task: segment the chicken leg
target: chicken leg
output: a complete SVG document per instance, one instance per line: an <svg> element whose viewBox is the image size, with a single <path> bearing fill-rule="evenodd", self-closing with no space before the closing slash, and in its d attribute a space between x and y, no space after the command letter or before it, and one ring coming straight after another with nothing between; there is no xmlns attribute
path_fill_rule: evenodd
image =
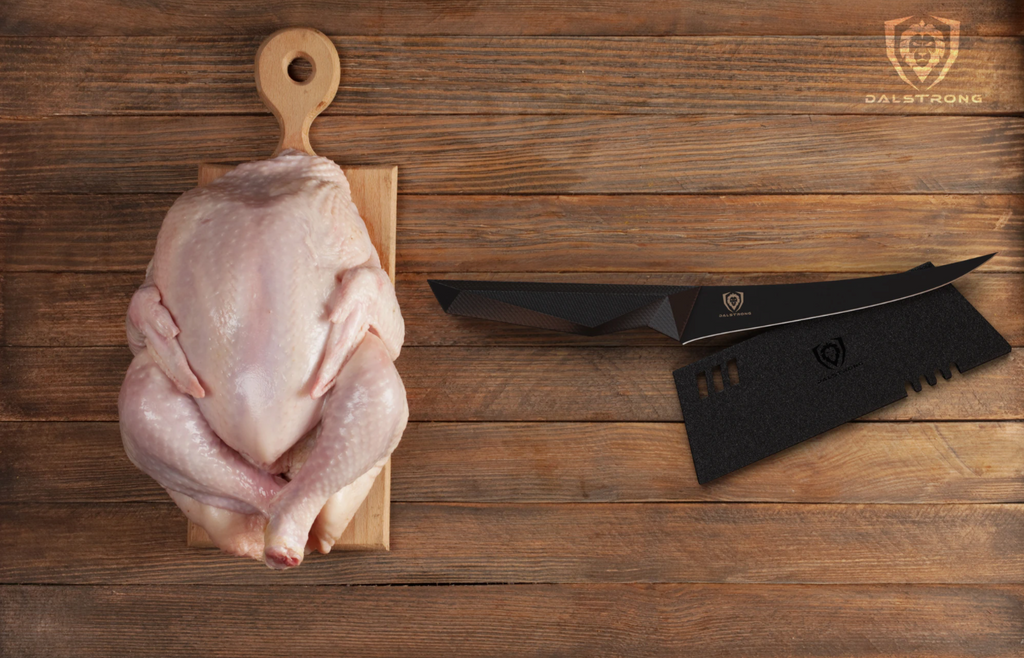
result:
<svg viewBox="0 0 1024 658"><path fill-rule="evenodd" d="M180 492L202 503L245 514L268 513L270 501L285 484L282 479L257 468L221 441L201 414L193 397L180 391L159 366L147 349L137 354L130 365L119 398L120 427L125 450L130 460L165 488Z"/></svg>
<svg viewBox="0 0 1024 658"><path fill-rule="evenodd" d="M374 469L378 471L399 441L408 419L408 410L404 387L382 340L373 333L367 333L341 369L333 388L326 396L319 435L307 459L294 477L272 502L265 538L265 559L268 566L279 569L294 567L301 563L312 526L328 501L337 492ZM364 413L366 407L374 409L375 414Z"/></svg>

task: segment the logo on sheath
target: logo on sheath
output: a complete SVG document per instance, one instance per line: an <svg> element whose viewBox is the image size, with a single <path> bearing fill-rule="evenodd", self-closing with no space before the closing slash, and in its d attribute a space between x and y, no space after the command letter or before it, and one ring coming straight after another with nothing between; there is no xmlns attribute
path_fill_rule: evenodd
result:
<svg viewBox="0 0 1024 658"><path fill-rule="evenodd" d="M842 337L836 337L813 348L814 356L821 365L830 370L838 368L844 364L846 356L845 346Z"/></svg>
<svg viewBox="0 0 1024 658"><path fill-rule="evenodd" d="M725 306L730 312L735 313L741 309L744 301L744 292L727 292L723 294L723 302Z"/></svg>
<svg viewBox="0 0 1024 658"><path fill-rule="evenodd" d="M901 80L919 92L928 91L944 79L957 58L959 51L960 21L931 15L921 16L912 15L884 22L887 57ZM978 104L983 102L981 94L960 91L946 94L930 93L904 94L897 92L865 95L865 103L894 104Z"/></svg>

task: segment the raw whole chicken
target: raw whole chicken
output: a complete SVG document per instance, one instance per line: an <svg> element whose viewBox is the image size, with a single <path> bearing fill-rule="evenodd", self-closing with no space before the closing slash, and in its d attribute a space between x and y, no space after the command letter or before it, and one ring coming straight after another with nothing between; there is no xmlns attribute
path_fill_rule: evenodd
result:
<svg viewBox="0 0 1024 658"><path fill-rule="evenodd" d="M134 356L120 391L119 406L121 435L129 459L163 486L189 518L203 527L223 551L264 560L272 569L295 567L311 549L328 553L354 515L402 434L408 414L405 390L394 364L404 339L404 325L395 294L352 198L342 170L330 160L288 149L273 159L243 164L211 184L191 190L176 200L164 219L144 284L132 297L127 318L128 340Z"/></svg>

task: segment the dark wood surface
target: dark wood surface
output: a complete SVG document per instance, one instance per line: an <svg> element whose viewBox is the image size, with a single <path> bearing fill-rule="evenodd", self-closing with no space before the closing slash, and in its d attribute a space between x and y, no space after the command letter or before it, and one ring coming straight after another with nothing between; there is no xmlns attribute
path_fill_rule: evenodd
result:
<svg viewBox="0 0 1024 658"><path fill-rule="evenodd" d="M0 34L18 36L115 35L266 35L284 25L316 25L329 35L477 35L500 36L545 35L586 36L623 35L655 36L676 35L878 35L882 21L928 11L960 20L963 35L1024 36L1024 15L1017 4L995 0L884 0L800 2L761 2L757 0L736 0L725 3L707 3L700 0L664 0L655 4L640 0L582 0L571 3L554 3L549 0L460 0L457 4L416 0L391 0L385 3L369 3L358 0L296 0L255 3L245 0L223 0L212 6L203 0L186 0L172 4L140 3L129 0L95 0L86 4L76 0L26 1L5 5L0 13Z"/></svg>
<svg viewBox="0 0 1024 658"><path fill-rule="evenodd" d="M1024 81L1018 73L1024 47L1020 37L965 37L958 45L963 57L957 78L942 87L943 94L981 95L983 103L954 104L930 102L904 105L865 103L866 94L893 93L880 85L874 61L879 36L732 37L685 37L521 38L498 41L489 37L336 37L342 64L338 96L325 111L325 115L522 114L666 114L723 113L762 114L767 103L777 112L812 114L914 113L969 114L1021 113ZM260 37L96 37L92 38L39 38L27 45L21 40L0 42L0 58L12 71L10 84L21 84L30 92L0 99L0 116L147 114L258 114L265 111L252 84L253 53L260 43Z"/></svg>
<svg viewBox="0 0 1024 658"><path fill-rule="evenodd" d="M70 656L94 655L229 656L263 655L271 645L275 655L303 658L313 655L397 656L507 655L666 656L845 656L858 657L907 656L1019 656L1022 586L897 585L843 586L702 584L500 584L450 587L179 586L90 586L0 587L0 621L10 633L0 640L11 655Z"/></svg>
<svg viewBox="0 0 1024 658"><path fill-rule="evenodd" d="M731 2L594 0L576 3L305 0L156 3L22 0L0 7L0 656L388 655L1017 656L1024 633L1024 42L1024 10L1010 1ZM393 461L391 553L318 556L288 574L184 544L185 519L156 484L126 461L116 425L116 395L129 358L122 327L128 299L142 278L164 212L193 181L199 161L238 161L267 156L277 140L275 120L258 103L250 72L255 47L270 31L290 24L322 28L339 46L343 71L338 98L311 130L315 149L343 163L399 165L397 288L409 334L398 366L409 391L412 421ZM590 339L445 316L424 281L443 277L685 284L796 282L891 272L997 251L999 255L957 286L1016 348L1010 355L706 486L697 485L669 372L736 338L683 349L655 332L637 331ZM885 58L883 21L922 12L962 20L960 56L936 91L982 95L983 103L874 105L865 93L912 93Z"/></svg>
<svg viewBox="0 0 1024 658"><path fill-rule="evenodd" d="M704 195L660 194L594 195L399 195L398 276L422 282L421 273L470 272L483 277L487 271L522 277L532 272L566 273L565 255L572 253L572 272L612 272L600 280L641 283L645 273L686 274L690 283L701 273L774 272L796 277L806 272L868 274L912 267L930 259L938 263L963 259L981 253L998 253L979 273L1024 271L1024 197L1019 194L782 194ZM164 213L176 194L40 194L0 195L4 213L0 228L0 260L6 272L144 272Z"/></svg>
<svg viewBox="0 0 1024 658"><path fill-rule="evenodd" d="M407 194L732 194L774 193L1024 194L1024 117L743 115L473 115L325 116L314 122L309 139L317 152L347 165L399 165L402 191ZM0 168L5 174L5 193L80 193L182 192L195 185L195 161L256 159L273 150L279 132L273 116L129 116L50 117L37 120L0 120Z"/></svg>

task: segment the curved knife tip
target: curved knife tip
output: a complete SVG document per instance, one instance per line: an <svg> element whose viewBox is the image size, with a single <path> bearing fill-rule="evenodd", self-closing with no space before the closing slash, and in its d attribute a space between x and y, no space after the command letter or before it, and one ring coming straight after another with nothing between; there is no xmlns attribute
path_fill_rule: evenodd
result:
<svg viewBox="0 0 1024 658"><path fill-rule="evenodd" d="M999 252L993 252L988 254L970 259L964 262L970 263L974 263L972 269L973 270L987 262Z"/></svg>

